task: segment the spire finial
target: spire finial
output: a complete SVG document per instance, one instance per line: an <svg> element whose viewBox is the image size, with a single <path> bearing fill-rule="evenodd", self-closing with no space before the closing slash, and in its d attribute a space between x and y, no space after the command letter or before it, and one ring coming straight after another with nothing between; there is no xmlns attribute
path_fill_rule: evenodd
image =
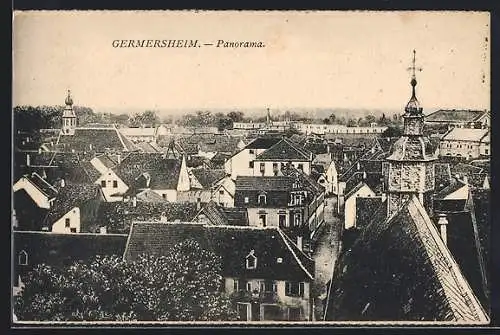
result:
<svg viewBox="0 0 500 335"><path fill-rule="evenodd" d="M68 105L72 105L73 103L72 97L71 96L71 92L69 88L67 91L67 96L65 100L65 104Z"/></svg>
<svg viewBox="0 0 500 335"><path fill-rule="evenodd" d="M412 66L411 66L407 69L412 71L412 75L411 84L414 88L415 87L417 83L416 78L416 71L422 71L422 68L416 66L416 51L414 48L413 53Z"/></svg>

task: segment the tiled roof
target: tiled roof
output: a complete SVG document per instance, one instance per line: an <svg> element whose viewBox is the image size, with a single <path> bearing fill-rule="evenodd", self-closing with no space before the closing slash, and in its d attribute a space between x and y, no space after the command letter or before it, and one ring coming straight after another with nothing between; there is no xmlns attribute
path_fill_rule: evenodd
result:
<svg viewBox="0 0 500 335"><path fill-rule="evenodd" d="M101 195L100 187L95 184L77 184L65 182L65 187L58 187L58 193L51 207L47 216L44 221L50 226L71 210L72 208L81 206L85 203L94 203L92 207L98 208L98 201Z"/></svg>
<svg viewBox="0 0 500 335"><path fill-rule="evenodd" d="M96 157L105 167L110 168L114 168L117 164L118 166L118 160L117 160L113 157L110 155L106 154L96 156Z"/></svg>
<svg viewBox="0 0 500 335"><path fill-rule="evenodd" d="M282 176L237 176L236 181L236 190L251 190L274 191L288 191L292 189L293 179L288 177Z"/></svg>
<svg viewBox="0 0 500 335"><path fill-rule="evenodd" d="M336 264L332 281L328 295L327 304L326 320L429 321L448 321L485 323L489 321L488 317L468 284L451 254L442 241L438 232L417 198L413 196L396 214L387 219L373 222L367 226L348 251L342 254Z"/></svg>
<svg viewBox="0 0 500 335"><path fill-rule="evenodd" d="M139 142L134 145L139 149L139 151L147 153L154 153L159 152L156 148L149 143L147 142Z"/></svg>
<svg viewBox="0 0 500 335"><path fill-rule="evenodd" d="M201 209L200 213L203 213L212 224L217 225L224 225L245 226L249 225L247 210L244 208L233 208L218 206L214 201L210 201Z"/></svg>
<svg viewBox="0 0 500 335"><path fill-rule="evenodd" d="M356 203L356 226L358 229L362 229L366 227L371 221L374 218L377 211L381 211L381 213L385 218L387 206L384 202L384 206L382 206L383 202L381 197L359 197L355 199Z"/></svg>
<svg viewBox="0 0 500 335"><path fill-rule="evenodd" d="M227 277L284 280L311 281L314 275L314 262L297 249L284 235L278 228L258 228L227 226L213 226L194 223L164 223L136 222L131 229L130 236L124 257L129 260L135 259L141 254L162 255L174 245L189 238L193 238L199 242L202 247L212 251L222 259L223 276ZM246 256L253 250L257 260L257 269L246 269ZM281 257L281 264L277 261Z"/></svg>
<svg viewBox="0 0 500 335"><path fill-rule="evenodd" d="M174 221L178 220L184 222L192 220L197 212L196 203L188 203L154 202L147 202L137 201L135 208L130 202L107 202L101 203L94 227L89 228L88 232L101 226L106 226L109 233L128 233L131 225L133 221L139 221L150 220L159 221L163 217L170 221Z"/></svg>
<svg viewBox="0 0 500 335"><path fill-rule="evenodd" d="M434 164L435 168L435 187L436 191L439 191L449 185L452 181L452 177L450 167L451 166L447 163L436 163Z"/></svg>
<svg viewBox="0 0 500 335"><path fill-rule="evenodd" d="M465 211L466 201L467 200L457 199L434 199L433 204L433 208L434 212L439 213L444 213L461 212Z"/></svg>
<svg viewBox="0 0 500 335"><path fill-rule="evenodd" d="M24 189L20 189L13 194L13 205L18 226L14 230L26 230L37 231L42 230L43 226L41 218L45 218L49 210L39 207L32 198Z"/></svg>
<svg viewBox="0 0 500 335"><path fill-rule="evenodd" d="M458 163L456 164L450 164L450 170L453 177L454 177L459 174L459 177L464 177L464 176L476 173L480 173L482 172L482 168L472 165L464 163Z"/></svg>
<svg viewBox="0 0 500 335"><path fill-rule="evenodd" d="M321 185L313 178L302 171L296 168L291 165L287 165L280 170L281 174L286 177L288 177L295 181L299 181L301 186L310 192L312 192L317 195L324 192L325 188Z"/></svg>
<svg viewBox="0 0 500 335"><path fill-rule="evenodd" d="M449 123L458 122L470 122L474 121L479 118L486 113L486 111L472 110L438 110L426 116L425 119L426 122L451 122Z"/></svg>
<svg viewBox="0 0 500 335"><path fill-rule="evenodd" d="M202 167L200 168L196 168L191 170L191 172L196 178L203 187L204 189L208 189L212 186L218 181L225 177L226 175L225 170L223 169L209 169Z"/></svg>
<svg viewBox="0 0 500 335"><path fill-rule="evenodd" d="M283 139L280 137L258 137L247 145L246 144L245 149L268 149Z"/></svg>
<svg viewBox="0 0 500 335"><path fill-rule="evenodd" d="M447 232L447 246L460 268L460 269L483 306L488 307L487 291L485 293L486 283L483 276L484 263L480 253L481 253L476 221L472 219L470 211L461 211L463 212L448 213L446 217L448 221ZM437 227L438 217L435 221Z"/></svg>
<svg viewBox="0 0 500 335"><path fill-rule="evenodd" d="M14 262L16 274L23 275L40 264L45 264L58 267L62 266L66 266L76 261L89 261L96 256L115 255L119 256L123 255L127 239L127 235L102 234L65 234L38 232L13 232L13 240L14 256L17 261L17 256L23 249L28 255L28 266L18 265L18 262Z"/></svg>
<svg viewBox="0 0 500 335"><path fill-rule="evenodd" d="M122 159L121 164L112 170L128 185L132 185L143 173L148 173L151 178L149 188L154 189L176 189L178 182L182 160L178 159L170 159L164 158L163 154L141 153L131 153Z"/></svg>
<svg viewBox="0 0 500 335"><path fill-rule="evenodd" d="M135 150L135 146L115 128L96 128L76 128L74 135L59 136L59 140L58 145L62 151L69 151L73 150L78 151L92 151L102 153L108 150L113 150L121 152L124 151L130 151Z"/></svg>
<svg viewBox="0 0 500 335"><path fill-rule="evenodd" d="M487 281L489 281L488 275L492 268L490 264L490 259L491 255L490 251L491 247L490 237L491 233L491 204L490 200L491 194L489 190L481 189L471 189L471 197L473 202L473 206L472 210L478 231L478 236L482 254L482 258L485 263L485 269L484 273L486 274Z"/></svg>
<svg viewBox="0 0 500 335"><path fill-rule="evenodd" d="M256 160L289 161L310 161L312 158L312 153L306 149L298 146L291 141L285 138L268 149L256 157Z"/></svg>
<svg viewBox="0 0 500 335"><path fill-rule="evenodd" d="M57 189L36 173L31 173L33 174L27 175L24 177L31 182L34 186L46 196L50 199L55 197L56 195L57 197Z"/></svg>
<svg viewBox="0 0 500 335"><path fill-rule="evenodd" d="M489 172L484 172L480 173L475 173L469 174L467 175L468 183L473 186L476 187L482 188L486 179L488 179L488 183L489 181L490 176L491 176Z"/></svg>
<svg viewBox="0 0 500 335"><path fill-rule="evenodd" d="M442 141L469 141L478 142L484 137L488 134L489 130L487 129L480 129L460 128L452 128L448 133L443 136Z"/></svg>
<svg viewBox="0 0 500 335"><path fill-rule="evenodd" d="M437 199L441 199L465 186L465 183L462 182L456 179L453 179L451 183L446 187L439 191L440 192L435 193L434 198Z"/></svg>

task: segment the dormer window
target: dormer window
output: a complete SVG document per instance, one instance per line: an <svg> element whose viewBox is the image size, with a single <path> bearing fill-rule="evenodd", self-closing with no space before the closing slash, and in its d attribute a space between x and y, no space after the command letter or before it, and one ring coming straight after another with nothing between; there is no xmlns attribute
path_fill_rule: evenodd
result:
<svg viewBox="0 0 500 335"><path fill-rule="evenodd" d="M22 250L19 252L18 259L18 264L21 265L28 265L28 255L26 251Z"/></svg>
<svg viewBox="0 0 500 335"><path fill-rule="evenodd" d="M249 254L246 257L246 269L256 269L257 263L257 258L254 254L254 250L251 250Z"/></svg>
<svg viewBox="0 0 500 335"><path fill-rule="evenodd" d="M267 198L265 194L259 194L258 197L258 204L266 204L267 202Z"/></svg>

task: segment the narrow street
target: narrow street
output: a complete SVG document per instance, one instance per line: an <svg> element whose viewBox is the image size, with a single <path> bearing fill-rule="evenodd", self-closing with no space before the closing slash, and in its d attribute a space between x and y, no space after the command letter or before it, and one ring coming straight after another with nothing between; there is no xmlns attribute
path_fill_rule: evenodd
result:
<svg viewBox="0 0 500 335"><path fill-rule="evenodd" d="M340 234L342 222L342 218L336 215L335 211L336 205L336 197L326 198L325 215L325 222L316 245L313 255L315 262L315 280L313 286L314 309L315 309L314 317L316 321L321 321L323 317L323 299L325 299L327 294L327 289L326 284L332 277L334 265L338 255L340 244Z"/></svg>

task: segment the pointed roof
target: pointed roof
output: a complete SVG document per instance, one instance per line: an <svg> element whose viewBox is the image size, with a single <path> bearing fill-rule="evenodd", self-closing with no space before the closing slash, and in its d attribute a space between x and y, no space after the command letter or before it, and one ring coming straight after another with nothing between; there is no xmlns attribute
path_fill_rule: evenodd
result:
<svg viewBox="0 0 500 335"><path fill-rule="evenodd" d="M397 212L385 220L372 222L355 241L349 250L342 254L337 263L328 296L325 320L422 321L453 321L459 323L470 323L487 324L489 318L469 285L452 255L442 240L435 226L415 195Z"/></svg>
<svg viewBox="0 0 500 335"><path fill-rule="evenodd" d="M280 141L256 157L255 161L310 161L312 157L312 153L306 149L300 147L288 139L285 138Z"/></svg>
<svg viewBox="0 0 500 335"><path fill-rule="evenodd" d="M303 281L311 281L314 277L314 261L302 252L276 227L267 227L263 228L253 227L223 226L207 225L196 223L135 222L130 229L130 234L124 254L124 260L134 260L141 254L162 255L176 244L191 238L195 239L202 247L211 251L222 258L222 275L227 277ZM257 267L253 269L247 269L245 259L251 250L254 250L254 255L258 260Z"/></svg>

